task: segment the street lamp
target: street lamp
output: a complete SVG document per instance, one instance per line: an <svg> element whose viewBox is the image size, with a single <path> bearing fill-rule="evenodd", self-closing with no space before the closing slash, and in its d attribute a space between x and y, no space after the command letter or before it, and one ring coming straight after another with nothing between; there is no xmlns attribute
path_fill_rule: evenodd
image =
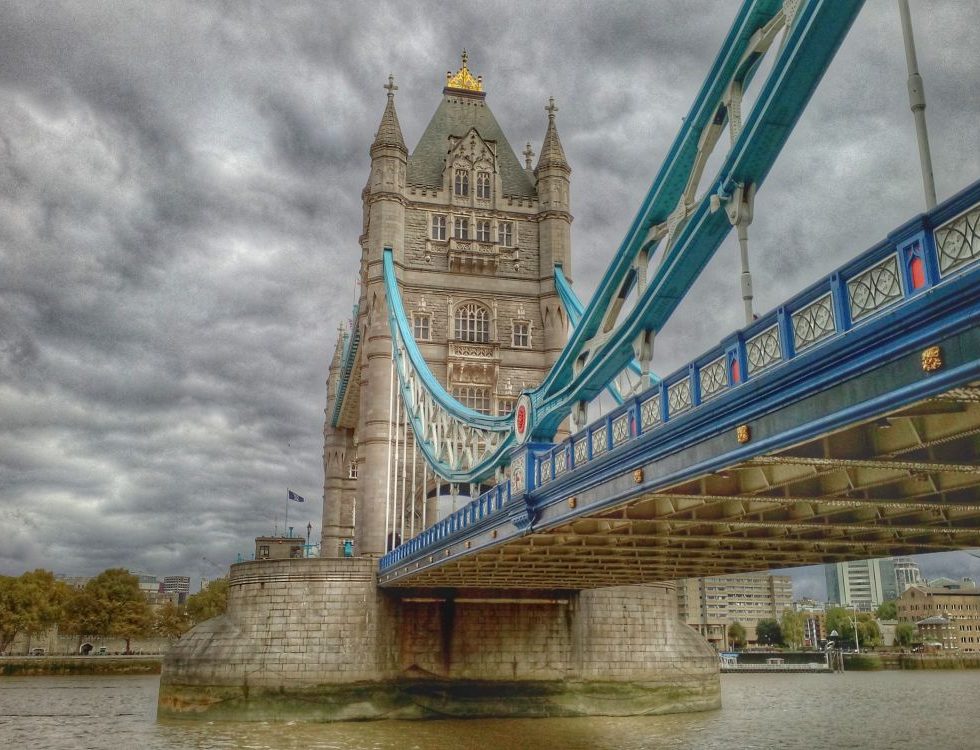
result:
<svg viewBox="0 0 980 750"><path fill-rule="evenodd" d="M857 609L856 604L852 604L851 606L854 612L854 624L855 646L855 652L859 654L860 652L859 639L857 619Z"/></svg>

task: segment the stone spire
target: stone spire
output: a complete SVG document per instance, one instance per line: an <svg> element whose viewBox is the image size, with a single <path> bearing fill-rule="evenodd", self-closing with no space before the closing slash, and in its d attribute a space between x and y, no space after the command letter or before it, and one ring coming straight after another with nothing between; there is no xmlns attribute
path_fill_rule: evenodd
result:
<svg viewBox="0 0 980 750"><path fill-rule="evenodd" d="M536 170L537 171L547 167L556 167L570 171L569 167L555 124L555 114L558 110L553 97L549 97L549 105L545 108L548 113L549 120Z"/></svg>
<svg viewBox="0 0 980 750"><path fill-rule="evenodd" d="M387 104L374 140L371 147L371 153L373 157L377 149L388 147L398 148L407 154L407 150L400 127L394 104L394 93L398 88L394 83L393 75L389 75L388 82L384 87L387 91Z"/></svg>

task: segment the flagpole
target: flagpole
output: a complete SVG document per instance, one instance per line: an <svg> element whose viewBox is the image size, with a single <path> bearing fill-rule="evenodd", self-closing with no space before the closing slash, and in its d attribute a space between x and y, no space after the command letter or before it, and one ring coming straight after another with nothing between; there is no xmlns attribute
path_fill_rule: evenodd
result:
<svg viewBox="0 0 980 750"><path fill-rule="evenodd" d="M286 504L285 513L284 536L286 536L288 528L288 519L289 497L289 490L287 486Z"/></svg>

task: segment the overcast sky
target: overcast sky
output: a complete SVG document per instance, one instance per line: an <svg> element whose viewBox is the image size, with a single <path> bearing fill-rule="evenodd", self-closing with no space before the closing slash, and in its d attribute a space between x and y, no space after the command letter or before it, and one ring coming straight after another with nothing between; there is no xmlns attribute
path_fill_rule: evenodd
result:
<svg viewBox="0 0 980 750"><path fill-rule="evenodd" d="M290 508L289 524L320 533L324 383L338 325L349 313L359 252L360 193L369 172L368 148L384 107L387 74L395 74L397 111L410 150L419 138L465 46L473 73L484 76L488 101L516 152L529 140L537 151L545 130L547 96L557 98L559 131L572 169L574 279L584 300L625 232L732 20L735 3L680 0L669 2L292 3L206 2L51 2L0 0L0 574L15 574L39 566L71 574L90 574L113 565L156 574L214 575L282 521L287 486L308 498ZM878 240L924 206L895 1L869 0L757 199L751 240L757 309L765 311ZM980 129L977 125L979 5L975 0L912 0L940 200L980 177ZM740 323L736 245L730 237L658 342L655 369L668 372L710 347ZM980 575L980 561L960 553L920 558L929 574ZM822 596L822 574L800 573L801 592Z"/></svg>

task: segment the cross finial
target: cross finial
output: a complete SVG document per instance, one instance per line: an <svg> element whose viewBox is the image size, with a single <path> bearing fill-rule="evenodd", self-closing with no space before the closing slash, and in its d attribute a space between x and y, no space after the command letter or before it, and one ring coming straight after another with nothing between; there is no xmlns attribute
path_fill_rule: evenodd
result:
<svg viewBox="0 0 980 750"><path fill-rule="evenodd" d="M394 83L394 79L392 74L389 73L388 82L383 88L387 90L389 99L394 97L394 91L398 90L398 87Z"/></svg>
<svg viewBox="0 0 980 750"><path fill-rule="evenodd" d="M530 142L528 142L525 149L522 153L525 158L525 165L526 169L532 169L532 161L534 154L532 147Z"/></svg>
<svg viewBox="0 0 980 750"><path fill-rule="evenodd" d="M558 109L558 108L555 104L554 97L549 97L549 103L545 108L549 115L549 119L553 120Z"/></svg>

